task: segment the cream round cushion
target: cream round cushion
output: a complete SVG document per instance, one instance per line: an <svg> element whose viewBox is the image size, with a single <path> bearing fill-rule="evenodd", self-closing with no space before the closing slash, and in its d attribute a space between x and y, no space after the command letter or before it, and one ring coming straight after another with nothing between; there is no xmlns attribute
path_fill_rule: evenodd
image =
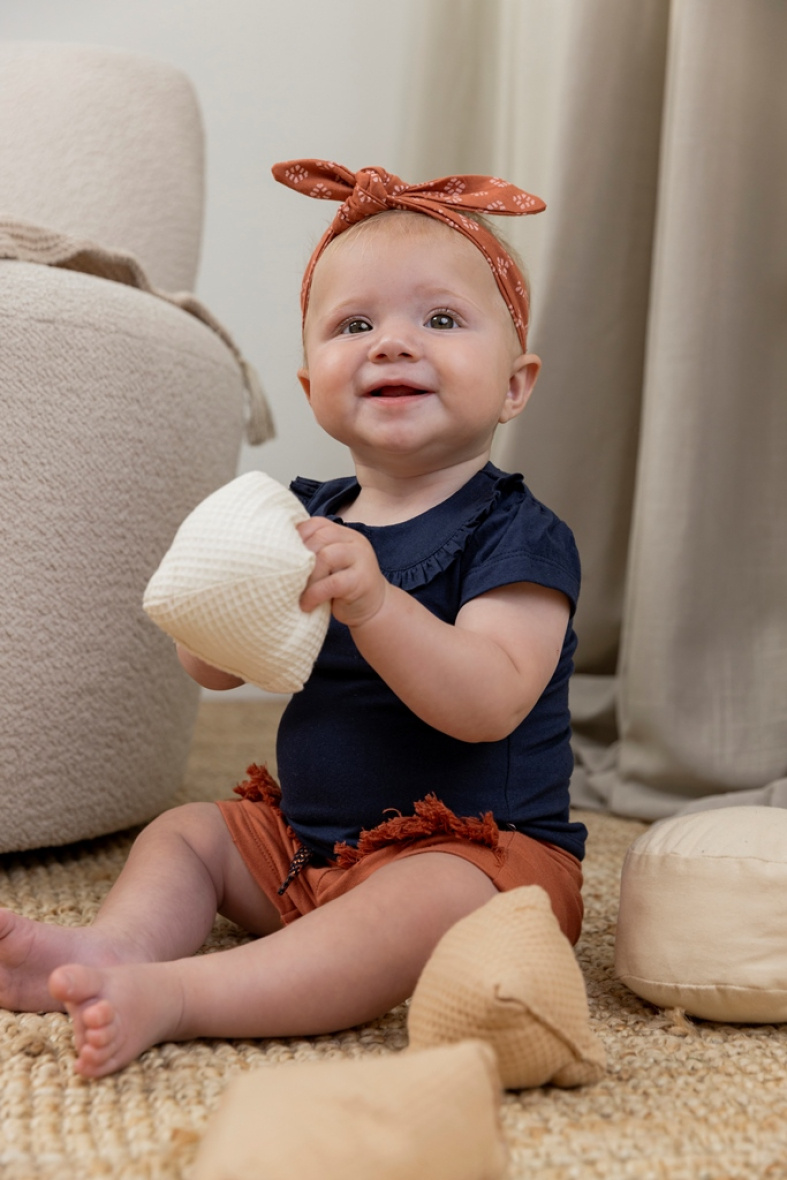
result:
<svg viewBox="0 0 787 1180"><path fill-rule="evenodd" d="M288 693L302 689L324 640L330 617L330 606L327 602L308 614L300 609L299 600L315 563L315 555L305 546L295 526L309 516L294 494L263 472L253 471L240 476L206 498L181 524L169 549L147 587L143 601L144 610L155 623L197 657L269 692Z"/></svg>
<svg viewBox="0 0 787 1180"><path fill-rule="evenodd" d="M615 955L615 974L635 993L659 1007L679 1007L695 1017L727 1022L787 1022L787 809L751 806L714 809L677 816L656 824L631 845L624 862Z"/></svg>

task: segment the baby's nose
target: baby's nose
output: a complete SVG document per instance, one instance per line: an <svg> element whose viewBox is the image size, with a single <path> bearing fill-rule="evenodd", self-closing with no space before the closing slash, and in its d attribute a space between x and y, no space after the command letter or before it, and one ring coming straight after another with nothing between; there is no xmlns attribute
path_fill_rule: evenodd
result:
<svg viewBox="0 0 787 1180"><path fill-rule="evenodd" d="M371 359L379 361L402 359L415 359L419 354L418 346L413 333L400 329L393 328L384 331L371 343L370 352Z"/></svg>

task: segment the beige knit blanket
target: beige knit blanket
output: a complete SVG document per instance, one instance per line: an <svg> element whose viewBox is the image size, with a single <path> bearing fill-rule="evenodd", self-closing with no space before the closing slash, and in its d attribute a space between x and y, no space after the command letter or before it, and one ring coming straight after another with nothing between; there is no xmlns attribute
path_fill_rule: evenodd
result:
<svg viewBox="0 0 787 1180"><path fill-rule="evenodd" d="M103 246L89 240L81 239L7 215L0 214L0 259L22 261L72 270L137 288L182 309L197 318L218 335L235 358L240 369L247 399L246 436L250 445L257 445L273 437L275 430L269 404L256 371L243 356L229 333L194 295L187 292L167 293L153 287L136 257L127 251Z"/></svg>

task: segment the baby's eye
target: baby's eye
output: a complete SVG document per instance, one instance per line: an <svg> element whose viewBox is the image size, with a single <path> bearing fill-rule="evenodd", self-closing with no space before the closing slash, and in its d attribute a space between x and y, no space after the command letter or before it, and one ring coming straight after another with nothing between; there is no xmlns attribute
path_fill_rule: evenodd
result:
<svg viewBox="0 0 787 1180"><path fill-rule="evenodd" d="M453 315L445 311L433 313L429 318L428 325L430 328L442 330L451 329L457 326L457 321Z"/></svg>
<svg viewBox="0 0 787 1180"><path fill-rule="evenodd" d="M341 332L345 334L354 334L371 330L372 326L368 321L358 318L354 318L344 322L341 327Z"/></svg>

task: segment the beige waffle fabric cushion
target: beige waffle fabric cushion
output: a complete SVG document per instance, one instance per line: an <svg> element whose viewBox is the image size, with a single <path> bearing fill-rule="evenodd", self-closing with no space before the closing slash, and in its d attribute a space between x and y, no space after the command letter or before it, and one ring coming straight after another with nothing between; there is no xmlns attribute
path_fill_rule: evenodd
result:
<svg viewBox="0 0 787 1180"><path fill-rule="evenodd" d="M583 977L569 942L560 929L545 890L535 885L501 893L450 929L440 941L420 977L409 1008L408 1027L411 1048L420 1049L470 1038L481 1038L495 1049L503 1085L512 1090L548 1084L571 1087L599 1080L605 1070L605 1051L589 1025L589 1012Z"/></svg>
<svg viewBox="0 0 787 1180"><path fill-rule="evenodd" d="M616 973L631 990L657 1006L682 1009L701 1018L729 1022L787 1022L787 809L754 806L721 808L677 816L657 824L637 839L628 851L623 868L615 958Z"/></svg>
<svg viewBox="0 0 787 1180"><path fill-rule="evenodd" d="M330 616L328 603L307 614L298 603L316 559L303 543L295 526L309 515L291 492L261 471L245 473L209 496L181 524L169 550L145 590L143 606L153 621L188 650L206 662L272 693L290 693L303 687L324 640Z"/></svg>
<svg viewBox="0 0 787 1180"><path fill-rule="evenodd" d="M491 1048L477 1042L466 1043L415 1054L407 1052L374 1058L294 1062L258 1069L231 1082L202 1140L192 1180L284 1180L315 1175L324 1180L497 1180L505 1171L507 1156L499 1125L500 1084Z"/></svg>

